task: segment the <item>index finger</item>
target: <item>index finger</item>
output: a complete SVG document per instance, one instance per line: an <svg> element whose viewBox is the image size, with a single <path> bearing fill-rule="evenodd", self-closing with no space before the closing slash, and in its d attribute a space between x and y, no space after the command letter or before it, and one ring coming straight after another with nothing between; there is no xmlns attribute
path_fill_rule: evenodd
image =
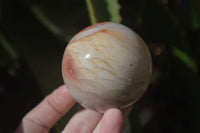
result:
<svg viewBox="0 0 200 133"><path fill-rule="evenodd" d="M64 85L57 89L52 93L49 95L37 106L24 117L19 128L18 127L17 131L22 132L27 132L25 131L32 132L39 132L37 133L44 132L48 132L56 122L57 121L66 113L70 110L75 103L75 101L71 96Z"/></svg>

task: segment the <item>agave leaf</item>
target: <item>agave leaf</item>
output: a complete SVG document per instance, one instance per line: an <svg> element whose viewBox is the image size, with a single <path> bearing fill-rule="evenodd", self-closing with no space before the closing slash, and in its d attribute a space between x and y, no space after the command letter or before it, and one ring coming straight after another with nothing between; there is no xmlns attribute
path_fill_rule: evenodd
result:
<svg viewBox="0 0 200 133"><path fill-rule="evenodd" d="M113 23L114 22L120 23L121 21L120 10L120 6L118 2L118 0L106 0L108 6L107 7L110 15L110 19Z"/></svg>

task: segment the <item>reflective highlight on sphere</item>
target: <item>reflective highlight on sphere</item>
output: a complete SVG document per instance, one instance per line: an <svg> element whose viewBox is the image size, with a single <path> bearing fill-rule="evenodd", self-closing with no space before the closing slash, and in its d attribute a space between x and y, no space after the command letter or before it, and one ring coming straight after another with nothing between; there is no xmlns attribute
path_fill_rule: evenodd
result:
<svg viewBox="0 0 200 133"><path fill-rule="evenodd" d="M143 94L146 90L150 82L151 75L152 71L152 63L150 54L148 48L144 42L137 34L127 27L123 25L115 23L109 22L103 22L89 27L81 31L73 37L67 46L63 56L62 67L62 72L64 81L70 93L74 99L84 107L93 110L100 112L105 112L107 109L115 107L115 108L124 109L129 107L135 103Z"/></svg>

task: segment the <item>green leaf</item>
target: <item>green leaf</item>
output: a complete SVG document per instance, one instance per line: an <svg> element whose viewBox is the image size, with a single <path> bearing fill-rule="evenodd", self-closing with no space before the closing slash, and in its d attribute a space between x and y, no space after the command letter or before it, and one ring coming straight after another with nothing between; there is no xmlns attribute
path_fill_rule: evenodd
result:
<svg viewBox="0 0 200 133"><path fill-rule="evenodd" d="M108 9L110 16L111 21L113 22L120 23L121 21L120 10L120 6L118 2L118 0L106 0L106 1L108 5Z"/></svg>
<svg viewBox="0 0 200 133"><path fill-rule="evenodd" d="M14 59L18 59L18 54L15 50L10 44L8 41L0 31L0 46L7 52L10 57L10 58Z"/></svg>
<svg viewBox="0 0 200 133"><path fill-rule="evenodd" d="M39 23L40 23L50 32L58 39L62 41L65 40L67 43L72 37L72 36L84 28L90 23L88 17L88 13L85 5L85 1L75 0L71 1L51 1L50 5L48 1L46 3L45 1L39 2L33 2L35 3L29 5L31 13L32 13L33 17L37 19Z"/></svg>
<svg viewBox="0 0 200 133"><path fill-rule="evenodd" d="M35 5L31 7L31 9L34 15L47 29L54 34L60 38L63 39L65 38L65 36L64 32L60 29L48 19L39 6Z"/></svg>
<svg viewBox="0 0 200 133"><path fill-rule="evenodd" d="M172 50L173 55L179 59L181 61L191 70L196 73L198 72L198 68L195 62L188 54L181 50L175 47L172 47L171 52Z"/></svg>
<svg viewBox="0 0 200 133"><path fill-rule="evenodd" d="M114 22L119 23L121 22L120 11L120 6L117 0L85 0L86 2L86 4L90 18L91 24L93 24L104 21L110 21Z"/></svg>

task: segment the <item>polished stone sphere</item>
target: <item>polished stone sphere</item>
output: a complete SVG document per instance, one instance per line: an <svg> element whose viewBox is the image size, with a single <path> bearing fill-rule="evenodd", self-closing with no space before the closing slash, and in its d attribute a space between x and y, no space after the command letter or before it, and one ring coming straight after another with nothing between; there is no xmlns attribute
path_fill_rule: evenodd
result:
<svg viewBox="0 0 200 133"><path fill-rule="evenodd" d="M62 72L64 81L70 93L74 99L84 107L93 110L100 112L104 112L108 109L113 108L125 109L131 106L143 95L147 88L150 82L152 70L152 62L150 53L144 41L133 31L129 28L121 24L110 22L103 22L88 27L84 29L74 36L70 41L65 50L62 63Z"/></svg>

